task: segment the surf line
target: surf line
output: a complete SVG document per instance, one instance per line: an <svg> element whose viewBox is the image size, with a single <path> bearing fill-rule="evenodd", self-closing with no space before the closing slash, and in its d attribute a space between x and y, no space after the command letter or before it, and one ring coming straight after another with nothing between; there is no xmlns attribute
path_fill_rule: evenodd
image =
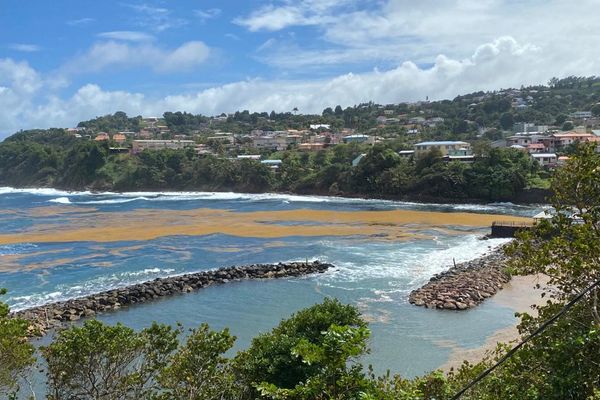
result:
<svg viewBox="0 0 600 400"><path fill-rule="evenodd" d="M336 267L331 264L318 261L308 262L296 262L272 264L255 264L243 266L235 266L164 278L159 278L149 281L124 287L118 288L64 301L51 303L15 312L10 315L30 321L29 332L31 336L43 335L50 329L59 328L68 323L87 317L94 317L97 313L116 311L122 307L145 302L164 297L179 294L189 293L207 286L218 284L225 284L231 281L237 281L253 279L270 279L303 276L325 272Z"/></svg>

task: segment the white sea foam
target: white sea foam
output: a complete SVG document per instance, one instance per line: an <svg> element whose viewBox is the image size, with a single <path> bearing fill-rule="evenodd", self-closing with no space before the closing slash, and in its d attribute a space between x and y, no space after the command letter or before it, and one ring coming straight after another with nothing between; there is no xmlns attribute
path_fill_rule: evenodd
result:
<svg viewBox="0 0 600 400"><path fill-rule="evenodd" d="M0 256L22 254L27 252L30 250L36 249L38 246L32 243L20 243L18 244L0 245Z"/></svg>
<svg viewBox="0 0 600 400"><path fill-rule="evenodd" d="M71 204L71 202L69 198L67 197L58 197L60 198L55 198L47 201L61 204Z"/></svg>
<svg viewBox="0 0 600 400"><path fill-rule="evenodd" d="M362 261L352 261L334 262L338 268L330 273L319 276L320 284L331 285L355 284L372 280L386 280L389 287L399 287L414 288L424 283L433 275L448 269L454 262L459 263L474 259L487 253L511 239L500 239L480 240L477 235L466 235L459 238L451 238L436 244L429 249L425 248L411 249L411 246L404 245L383 244L374 246L369 244L352 246L344 246L343 251L347 254L342 258ZM323 242L325 246L340 247L340 243L332 242ZM321 258L327 260L326 255Z"/></svg>
<svg viewBox="0 0 600 400"><path fill-rule="evenodd" d="M48 201L60 202L57 200L67 197L72 204L116 204L134 201L196 201L200 200L209 201L280 201L285 204L294 203L315 203L379 205L391 208L430 209L440 208L450 210L477 212L509 212L520 208L521 212L532 209L532 207L508 203L474 204L448 204L422 203L386 200L357 198L348 198L329 196L316 196L269 193L257 194L230 192L173 192L169 191L113 192L66 191L48 188L30 188L20 189L9 187L0 187L0 194L28 193L33 195L59 197Z"/></svg>
<svg viewBox="0 0 600 400"><path fill-rule="evenodd" d="M122 204L136 201L151 200L153 200L152 199L145 197L141 196L143 197L123 198L111 199L99 200L83 201L75 202L75 204L88 204L92 205L97 204L95 205L110 204Z"/></svg>
<svg viewBox="0 0 600 400"><path fill-rule="evenodd" d="M110 274L96 277L77 284L65 284L57 285L54 291L50 292L42 292L25 296L19 296L8 298L8 302L11 306L11 310L16 311L43 305L52 302L65 301L71 299L90 295L104 291L135 284L143 282L160 277L172 276L176 269L155 267L153 268L147 268L142 270Z"/></svg>
<svg viewBox="0 0 600 400"><path fill-rule="evenodd" d="M14 194L23 193L42 196L59 196L82 195L89 195L92 193L88 191L76 191L72 192L50 188L20 188L4 187L0 187L0 195L7 194Z"/></svg>

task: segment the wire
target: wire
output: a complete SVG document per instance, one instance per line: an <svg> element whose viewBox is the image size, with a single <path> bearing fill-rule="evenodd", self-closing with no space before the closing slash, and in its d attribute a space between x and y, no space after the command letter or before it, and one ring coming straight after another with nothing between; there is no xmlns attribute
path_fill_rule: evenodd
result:
<svg viewBox="0 0 600 400"><path fill-rule="evenodd" d="M543 323L533 332L508 352L498 361L493 365L481 373L472 381L464 387L451 398L451 400L458 400L463 394L482 380L494 370L516 353L519 349L533 338L542 332L564 314L584 296L596 287L600 285L600 280L598 280L583 291L581 292L561 309L558 313Z"/></svg>

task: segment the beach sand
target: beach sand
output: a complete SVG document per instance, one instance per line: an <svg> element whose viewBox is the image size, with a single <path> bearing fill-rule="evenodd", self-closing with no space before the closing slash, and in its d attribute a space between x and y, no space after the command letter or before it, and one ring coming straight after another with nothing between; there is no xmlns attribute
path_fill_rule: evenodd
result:
<svg viewBox="0 0 600 400"><path fill-rule="evenodd" d="M534 313L531 307L534 304L541 304L546 301L541 297L542 289L536 289L535 286L539 283L543 288L547 282L547 277L540 275L530 275L528 276L513 276L510 282L506 284L502 290L489 300L499 305L508 307L512 309L516 312L523 312ZM488 353L492 351L496 348L498 343L508 343L517 340L519 336L517 325L519 321L516 317L514 324L495 332L487 338L483 346L475 348L464 348L457 346L452 346L452 352L447 362L439 368L445 371L459 367L465 360L474 363L479 361Z"/></svg>

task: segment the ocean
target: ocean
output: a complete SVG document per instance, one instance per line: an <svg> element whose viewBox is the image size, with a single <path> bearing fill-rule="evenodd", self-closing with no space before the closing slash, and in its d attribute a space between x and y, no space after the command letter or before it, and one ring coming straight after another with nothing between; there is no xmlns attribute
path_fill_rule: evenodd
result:
<svg viewBox="0 0 600 400"><path fill-rule="evenodd" d="M0 285L10 291L2 300L17 310L162 277L225 266L319 259L336 265L336 269L317 276L276 280L233 282L100 315L99 319L109 323L121 322L135 328L142 328L155 321L173 324L179 322L189 329L206 322L216 330L228 326L237 339L235 350L247 347L253 337L272 328L283 318L326 297L334 297L358 307L369 322L372 335L370 342L371 353L363 360L381 374L387 370L410 377L435 369L445 363L454 352L480 346L492 333L515 323L514 310L491 300L474 309L462 312L429 310L407 304L408 293L454 263L473 259L505 243L507 239L479 240L489 231L490 221L534 216L541 207L501 203L482 205L459 204L448 205L296 195L180 192L99 193L36 189L0 188Z"/></svg>

